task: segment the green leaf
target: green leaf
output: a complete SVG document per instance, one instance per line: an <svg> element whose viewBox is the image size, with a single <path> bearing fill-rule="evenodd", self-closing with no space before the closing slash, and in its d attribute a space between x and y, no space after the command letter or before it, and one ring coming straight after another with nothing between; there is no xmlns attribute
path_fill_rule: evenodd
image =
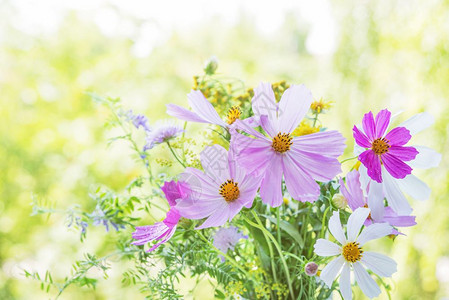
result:
<svg viewBox="0 0 449 300"><path fill-rule="evenodd" d="M302 249L304 246L304 241L296 227L290 223L284 220L280 220L279 224L280 228L291 236L298 244ZM263 216L269 220L274 224L278 224L276 218L270 216L264 215Z"/></svg>

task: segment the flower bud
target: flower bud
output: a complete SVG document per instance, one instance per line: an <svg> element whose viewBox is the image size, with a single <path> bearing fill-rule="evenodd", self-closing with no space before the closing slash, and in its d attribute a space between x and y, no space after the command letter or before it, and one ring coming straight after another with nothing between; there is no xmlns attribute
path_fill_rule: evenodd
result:
<svg viewBox="0 0 449 300"><path fill-rule="evenodd" d="M214 56L213 56L207 61L206 62L204 70L207 75L212 75L214 74L218 67L218 59Z"/></svg>
<svg viewBox="0 0 449 300"><path fill-rule="evenodd" d="M306 264L304 268L304 272L309 276L315 276L317 274L318 270L318 265L314 262L310 262Z"/></svg>
<svg viewBox="0 0 449 300"><path fill-rule="evenodd" d="M333 205L340 209L344 209L347 205L348 203L346 198L341 193L337 193L332 197L332 201Z"/></svg>

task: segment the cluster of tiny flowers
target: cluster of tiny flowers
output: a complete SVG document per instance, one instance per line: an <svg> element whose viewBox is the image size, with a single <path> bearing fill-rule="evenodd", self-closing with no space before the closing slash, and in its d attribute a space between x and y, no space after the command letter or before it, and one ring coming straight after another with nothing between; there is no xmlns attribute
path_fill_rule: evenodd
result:
<svg viewBox="0 0 449 300"><path fill-rule="evenodd" d="M311 92L303 85L288 85L283 82L274 86L268 83L260 83L252 92L250 112L246 114L236 105L226 114L220 114L200 90L192 90L187 96L190 109L172 104L167 104L167 114L182 121L218 125L230 138L229 148L216 144L206 146L200 153L201 168L186 167L176 181L166 182L162 188L170 208L165 219L152 225L137 227L133 235L135 245L153 244L148 251L152 251L170 239L175 233L180 219L201 220L196 229L224 226L245 208L250 209L259 197L264 205L271 207L279 207L291 198L297 201L313 203L319 199L321 192L320 184L329 182L342 172L338 157L342 155L346 147L345 139L339 131L325 129L315 125L317 115L330 108L330 102L314 101ZM365 243L389 235L398 235L400 227L414 226L416 222L404 193L418 199L427 199L431 190L412 173L415 168L428 168L437 166L441 158L439 154L426 147L407 145L412 136L432 124L432 118L425 112L391 129L391 113L384 108L374 117L372 111L364 115L361 125L354 125L355 153L360 161L347 175L336 181L340 191L330 199L334 210L327 227L337 243L324 239L318 239L314 247L315 256L321 256L320 262L327 261L329 257L336 256L320 271L320 265L312 261L303 266L306 275L319 277L330 289L338 276L340 291L344 299L352 299L351 276L366 296L377 297L381 291L367 269L381 277L390 277L397 269L396 263L390 258L378 253L365 251ZM172 122L157 123L154 128L150 128L145 117L134 115L131 119L136 128L145 128L147 138L144 151L149 151L154 147L184 133L184 129ZM233 250L240 241L247 238L237 226L227 226L217 230L212 243L224 255ZM340 210L351 209L345 232L340 220ZM205 67L210 72L215 72L216 66L213 61ZM280 285L275 288L281 297L286 289ZM315 119L305 117L311 112ZM284 187L288 194L287 199L284 193ZM235 293L244 291L236 288Z"/></svg>

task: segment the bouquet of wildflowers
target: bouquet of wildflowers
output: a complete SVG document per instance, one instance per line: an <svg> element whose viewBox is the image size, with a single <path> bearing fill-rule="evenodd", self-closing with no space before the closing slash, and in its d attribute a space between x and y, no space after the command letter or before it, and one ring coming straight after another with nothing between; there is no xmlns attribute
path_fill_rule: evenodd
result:
<svg viewBox="0 0 449 300"><path fill-rule="evenodd" d="M333 293L350 300L354 289L360 289L369 299L378 296L383 288L389 294L391 286L386 279L396 272L398 267L394 260L383 254L366 250L376 248L377 239L404 237L400 228L417 225L406 195L422 201L430 196L429 187L412 173L415 168L429 168L437 166L442 157L428 147L409 145L412 136L431 125L434 119L426 113L421 113L398 125L390 111L385 108L375 115L370 111L352 128L355 141L354 157L339 161L346 147L345 140L337 130L326 128L319 117L330 110L330 103L323 100L314 101L311 92L303 85L290 85L285 82L259 84L253 89L246 89L240 81L228 79L216 74L216 62L212 61L205 69L204 75L195 77L193 90L187 95L188 105L167 104L167 114L174 118L152 124L146 117L123 109L118 100L93 95L94 100L108 107L113 114L109 125L120 128L124 133L113 140L127 140L145 167L146 173L132 181L125 191L117 192L104 188L97 189L91 196L97 205L94 211L86 212L78 207L67 209L69 226L80 230L82 241L86 238L88 227L101 225L121 232L116 241L117 250L103 257L87 253L85 259L75 263L73 273L62 282L54 282L49 271L43 279L38 273L26 272L27 276L40 280L44 289L55 287L60 295L70 284L94 287L98 279L89 275L90 268L98 268L106 275L109 268L108 260L114 255L134 264L123 273L123 284L137 284L148 298L167 299L183 298L178 289L185 277L208 280L217 299L328 299ZM351 164L351 171L343 176L341 166L344 161ZM50 210L35 204L35 213L46 213ZM153 219L156 211L166 216L161 220ZM191 123L198 123L195 130L190 131ZM145 140L139 139L138 134L145 136Z"/></svg>

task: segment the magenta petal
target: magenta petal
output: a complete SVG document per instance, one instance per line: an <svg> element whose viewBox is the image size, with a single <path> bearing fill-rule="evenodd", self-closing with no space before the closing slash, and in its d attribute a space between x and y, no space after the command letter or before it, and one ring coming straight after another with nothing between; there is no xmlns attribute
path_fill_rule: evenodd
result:
<svg viewBox="0 0 449 300"><path fill-rule="evenodd" d="M166 217L163 222L165 225L171 228L177 225L181 216L179 212L176 208L172 207L167 213Z"/></svg>
<svg viewBox="0 0 449 300"><path fill-rule="evenodd" d="M362 126L365 133L369 140L374 141L372 140L376 139L376 135L375 134L376 130L374 118L372 112L370 112L365 114L362 120Z"/></svg>
<svg viewBox="0 0 449 300"><path fill-rule="evenodd" d="M176 205L176 200L182 198L182 193L181 195L180 189L177 182L173 181L169 181L171 182L165 182L161 189L163 192L170 206L172 207Z"/></svg>
<svg viewBox="0 0 449 300"><path fill-rule="evenodd" d="M283 203L282 186L282 166L281 155L273 155L271 161L268 166L268 170L265 175L261 184L260 193L263 202L273 207L278 207Z"/></svg>
<svg viewBox="0 0 449 300"><path fill-rule="evenodd" d="M391 117L391 112L386 109L382 110L376 115L376 121L375 119L376 127L376 137L382 137L385 133L389 125Z"/></svg>
<svg viewBox="0 0 449 300"><path fill-rule="evenodd" d="M285 181L289 194L296 200L304 202L313 202L317 200L319 196L320 192L319 186L308 173L303 170L293 158L293 154L288 154L283 157L283 168Z"/></svg>
<svg viewBox="0 0 449 300"><path fill-rule="evenodd" d="M361 147L366 148L370 148L371 146L371 144L367 137L363 132L359 130L357 126L354 126L353 129L353 136L355 140L356 143Z"/></svg>
<svg viewBox="0 0 449 300"><path fill-rule="evenodd" d="M382 160L383 163L387 171L395 178L401 179L406 177L407 175L411 174L412 168L401 160L395 156L389 153L386 153L381 156Z"/></svg>
<svg viewBox="0 0 449 300"><path fill-rule="evenodd" d="M135 227L136 231L132 233L132 238L136 240L136 241L131 244L138 245L142 245L147 243L158 238L159 238L166 233L169 228L162 222L158 222L152 225L143 226Z"/></svg>
<svg viewBox="0 0 449 300"><path fill-rule="evenodd" d="M172 227L174 228L169 229L164 235L160 237L160 241L154 245L148 250L146 251L149 252L153 251L157 248L162 244L166 242L172 237L176 230L176 227Z"/></svg>
<svg viewBox="0 0 449 300"><path fill-rule="evenodd" d="M205 123L210 123L210 122L200 117L195 113L191 111L177 105L173 104L168 104L166 105L167 109L166 113L171 116L175 117L182 120L194 122Z"/></svg>
<svg viewBox="0 0 449 300"><path fill-rule="evenodd" d="M370 178L380 183L382 182L381 167L380 160L378 156L371 150L367 150L365 151L359 155L359 159L362 163L367 169L367 172Z"/></svg>
<svg viewBox="0 0 449 300"><path fill-rule="evenodd" d="M388 143L392 146L400 146L404 145L411 139L411 135L409 130L404 127L397 127L393 129L384 137L389 141Z"/></svg>
<svg viewBox="0 0 449 300"><path fill-rule="evenodd" d="M403 161L409 161L414 160L418 153L418 152L415 147L405 146L391 146L389 149L388 153L398 158Z"/></svg>

